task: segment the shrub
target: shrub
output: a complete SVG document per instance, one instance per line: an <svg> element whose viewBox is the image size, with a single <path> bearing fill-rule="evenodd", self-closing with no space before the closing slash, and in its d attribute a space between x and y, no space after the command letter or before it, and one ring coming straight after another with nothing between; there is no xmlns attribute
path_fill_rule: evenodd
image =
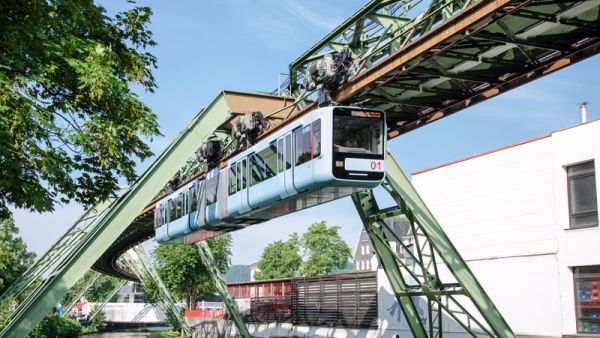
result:
<svg viewBox="0 0 600 338"><path fill-rule="evenodd" d="M34 338L77 338L82 331L82 326L78 321L70 318L59 317L55 314L50 314L41 321L31 333L29 337Z"/></svg>

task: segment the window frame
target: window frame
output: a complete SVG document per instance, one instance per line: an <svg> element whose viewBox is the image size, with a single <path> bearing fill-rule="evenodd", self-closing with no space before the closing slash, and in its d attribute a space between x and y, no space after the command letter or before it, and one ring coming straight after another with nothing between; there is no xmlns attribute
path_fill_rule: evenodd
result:
<svg viewBox="0 0 600 338"><path fill-rule="evenodd" d="M590 177L594 177L594 191L597 197L597 190L595 176L595 162L592 158L592 160L576 163L565 166L565 169L567 181L567 191L568 205L569 215L568 213L569 221L569 229L581 229L599 227L598 210L598 202L596 197L596 207L594 211L576 212L573 211L573 196L571 192L571 185L575 180ZM573 218L592 216L596 214L596 220L595 224L583 225L573 225ZM569 174L569 169L578 166L588 163L592 163L592 170L583 173L573 174Z"/></svg>

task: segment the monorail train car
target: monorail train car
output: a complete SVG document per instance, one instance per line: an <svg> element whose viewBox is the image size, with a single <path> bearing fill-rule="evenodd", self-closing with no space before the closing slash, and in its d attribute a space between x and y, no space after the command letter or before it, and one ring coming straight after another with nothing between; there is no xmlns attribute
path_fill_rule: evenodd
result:
<svg viewBox="0 0 600 338"><path fill-rule="evenodd" d="M230 231L266 221L279 216L344 197L356 192L374 188L383 182L385 169L386 149L386 125L384 112L369 109L352 107L326 107L317 109L271 134L252 146L230 158L225 168L215 168L208 172L203 179L193 181L158 202L155 209L155 236L159 244L170 241L192 243Z"/></svg>

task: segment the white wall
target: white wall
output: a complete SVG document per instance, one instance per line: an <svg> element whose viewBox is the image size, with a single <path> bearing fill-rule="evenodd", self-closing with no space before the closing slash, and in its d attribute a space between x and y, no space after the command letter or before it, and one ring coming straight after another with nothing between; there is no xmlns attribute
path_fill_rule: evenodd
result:
<svg viewBox="0 0 600 338"><path fill-rule="evenodd" d="M564 230L569 228L567 183L565 166L595 158L597 181L600 162L600 120L557 132L542 138L428 171L413 175L413 183L441 225L516 333L526 335L558 336L576 333L573 281L571 267L600 264L600 229Z"/></svg>
<svg viewBox="0 0 600 338"><path fill-rule="evenodd" d="M106 322L126 322L149 323L156 323L165 322L165 316L161 309L157 306L152 306L151 304L143 303L107 303L103 309L105 316Z"/></svg>

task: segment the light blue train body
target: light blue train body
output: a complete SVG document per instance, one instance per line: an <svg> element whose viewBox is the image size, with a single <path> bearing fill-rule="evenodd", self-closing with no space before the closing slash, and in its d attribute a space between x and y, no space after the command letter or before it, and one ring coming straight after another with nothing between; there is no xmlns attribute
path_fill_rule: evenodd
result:
<svg viewBox="0 0 600 338"><path fill-rule="evenodd" d="M155 209L155 238L160 243L171 241L192 243L224 233L346 196L356 192L378 186L384 180L386 131L384 112L352 107L326 107L317 109L269 135L256 144L230 158L225 168L215 168L208 172L204 178L192 181L158 202Z"/></svg>

